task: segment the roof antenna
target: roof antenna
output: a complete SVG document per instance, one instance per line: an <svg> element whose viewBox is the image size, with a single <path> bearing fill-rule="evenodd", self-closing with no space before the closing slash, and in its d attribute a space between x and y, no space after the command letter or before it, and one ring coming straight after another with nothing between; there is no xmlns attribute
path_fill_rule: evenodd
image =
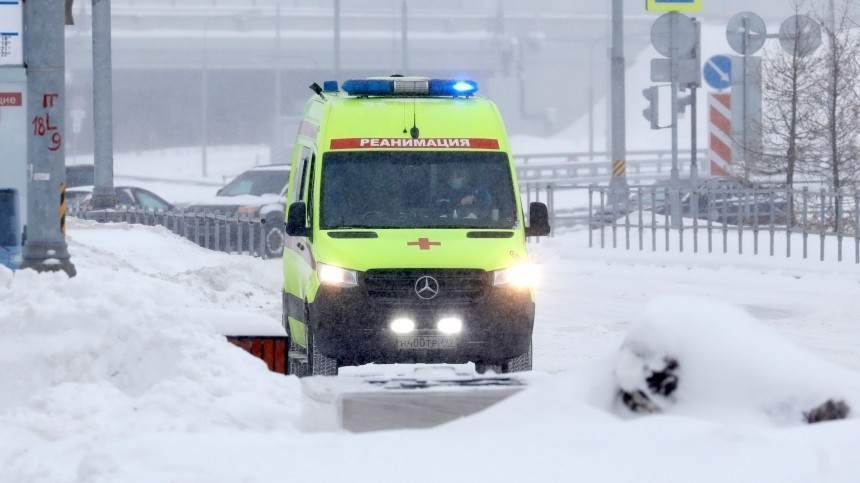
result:
<svg viewBox="0 0 860 483"><path fill-rule="evenodd" d="M414 97L413 99L413 126L410 130L410 134L413 139L417 139L419 136L419 128L417 127L416 118L416 102Z"/></svg>
<svg viewBox="0 0 860 483"><path fill-rule="evenodd" d="M317 83L313 83L308 87L312 90L324 100L327 98L322 94L322 89Z"/></svg>
<svg viewBox="0 0 860 483"><path fill-rule="evenodd" d="M408 102L404 99L402 103L403 107L403 134L407 134L406 113L406 102Z"/></svg>

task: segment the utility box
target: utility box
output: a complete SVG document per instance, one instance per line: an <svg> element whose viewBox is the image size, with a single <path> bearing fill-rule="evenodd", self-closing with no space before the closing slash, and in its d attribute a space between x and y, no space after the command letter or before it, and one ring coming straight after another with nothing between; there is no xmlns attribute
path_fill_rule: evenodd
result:
<svg viewBox="0 0 860 483"><path fill-rule="evenodd" d="M228 341L250 353L252 355L264 361L267 365L270 371L282 374L287 374L287 356L289 348L289 337L285 336L227 336Z"/></svg>
<svg viewBox="0 0 860 483"><path fill-rule="evenodd" d="M4 189L0 188L0 265L3 265L14 270L20 267L21 258L20 257L22 241L17 190L9 188Z"/></svg>
<svg viewBox="0 0 860 483"><path fill-rule="evenodd" d="M0 189L16 189L18 194L18 206L20 213L18 220L19 226L15 229L20 233L27 215L27 145L28 133L27 110L27 82L26 71L23 67L0 66L0 148Z"/></svg>

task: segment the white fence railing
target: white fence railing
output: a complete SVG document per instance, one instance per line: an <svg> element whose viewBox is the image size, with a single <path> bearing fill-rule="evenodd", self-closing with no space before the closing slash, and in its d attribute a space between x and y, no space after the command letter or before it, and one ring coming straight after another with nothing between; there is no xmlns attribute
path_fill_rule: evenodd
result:
<svg viewBox="0 0 860 483"><path fill-rule="evenodd" d="M626 249L707 252L751 251L756 254L763 252L773 256L780 253L788 257L800 256L807 258L817 255L819 259L851 260L860 265L860 190L819 190L767 187L676 189L652 186L610 191L607 187L593 186L589 188L589 200L586 223L589 228L589 246L616 247L623 243Z"/></svg>

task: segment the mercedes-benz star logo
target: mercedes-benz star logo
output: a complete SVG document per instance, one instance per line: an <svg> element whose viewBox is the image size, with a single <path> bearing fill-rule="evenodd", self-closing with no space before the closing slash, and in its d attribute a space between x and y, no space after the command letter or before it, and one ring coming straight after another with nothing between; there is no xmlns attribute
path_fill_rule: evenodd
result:
<svg viewBox="0 0 860 483"><path fill-rule="evenodd" d="M437 280L431 276L422 276L415 282L415 291L418 296L419 297L426 300L432 299L438 295L439 291L439 285Z"/></svg>

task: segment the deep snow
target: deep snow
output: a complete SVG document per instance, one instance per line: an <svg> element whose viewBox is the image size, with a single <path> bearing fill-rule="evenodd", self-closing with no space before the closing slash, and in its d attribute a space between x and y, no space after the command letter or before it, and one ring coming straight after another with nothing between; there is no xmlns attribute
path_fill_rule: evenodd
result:
<svg viewBox="0 0 860 483"><path fill-rule="evenodd" d="M0 481L281 481L292 478L343 481L528 481L544 480L627 481L855 481L860 469L854 453L860 442L858 419L806 426L801 413L828 398L842 398L857 408L860 403L860 329L856 326L858 274L854 265L750 256L643 253L585 248L586 232L570 232L529 246L542 271L535 336L535 370L525 391L476 415L427 430L407 430L360 434L303 432L300 380L269 373L261 363L226 342L218 332L239 325L277 327L281 263L206 251L162 229L71 220L68 238L78 277L0 270ZM617 380L632 381L621 346L652 354L670 354L680 360L680 385L661 415L634 415L617 403ZM343 371L350 380L390 369L367 366Z"/></svg>

